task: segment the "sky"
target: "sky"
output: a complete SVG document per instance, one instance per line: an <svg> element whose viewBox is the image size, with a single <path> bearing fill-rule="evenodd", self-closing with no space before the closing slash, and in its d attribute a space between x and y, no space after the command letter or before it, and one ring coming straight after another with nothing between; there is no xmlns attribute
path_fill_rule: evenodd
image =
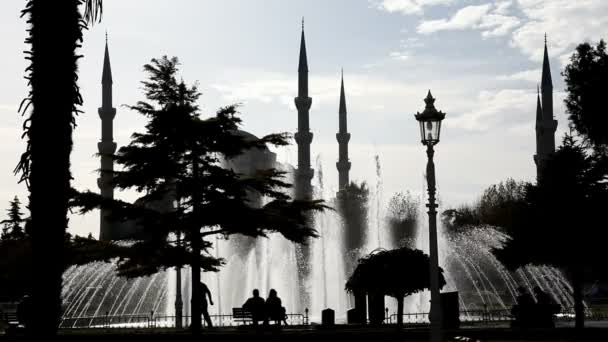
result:
<svg viewBox="0 0 608 342"><path fill-rule="evenodd" d="M123 106L143 99L140 82L145 78L142 65L163 55L176 56L181 60L180 75L187 83L198 82L203 116L210 116L221 106L239 102L244 129L258 136L278 132L296 132L298 115L292 100L297 94L297 71L301 26L304 17L312 104L310 115L313 169L322 170L325 198L336 191L338 177L336 167L340 69L344 70L353 181L367 181L384 201L397 191L424 192L426 155L413 114L424 109L423 99L430 88L438 109L447 113L435 158L439 196L442 208L475 201L486 187L509 178L534 182L536 85L540 82L544 33L547 37L554 88L555 116L559 123L556 140L559 144L568 124L563 103L565 85L560 74L578 43L608 38L608 0L263 0L145 0L104 0L103 20L85 32L79 79L84 104L75 129L72 162L75 188L95 190L99 160L95 157L101 129L97 108L101 106L101 78L105 37L107 31L114 84L114 107L118 108L113 129L118 146L126 146L133 131L143 131L144 119ZM3 45L0 72L0 210L16 195L26 202L27 189L12 172L26 144L21 138L23 118L16 111L27 90L24 55L25 19L19 17L25 1L5 0L0 2L0 35ZM98 236L99 220L97 212L84 216L70 215L70 233ZM280 161L296 164L296 145L276 150ZM136 193L118 193L118 198L135 199ZM379 156L380 174L378 178L374 156Z"/></svg>

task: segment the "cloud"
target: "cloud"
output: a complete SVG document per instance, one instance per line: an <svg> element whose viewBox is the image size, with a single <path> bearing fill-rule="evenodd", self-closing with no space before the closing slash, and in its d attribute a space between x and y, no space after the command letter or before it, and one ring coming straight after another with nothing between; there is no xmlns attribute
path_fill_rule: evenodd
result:
<svg viewBox="0 0 608 342"><path fill-rule="evenodd" d="M451 126L469 131L483 132L499 126L504 130L509 126L531 121L535 113L534 108L536 93L530 90L522 89L503 89L501 90L483 90L479 92L477 99L471 101L471 107L464 111L462 115L451 119L451 120L445 124Z"/></svg>
<svg viewBox="0 0 608 342"><path fill-rule="evenodd" d="M238 71L226 71L226 80L210 85L226 100L246 103L252 101L267 104L282 104L291 110L295 110L293 99L297 94L297 75L286 74L274 72L258 71ZM350 109L357 106L363 109L376 110L378 102L371 103L376 99L383 99L390 98L399 99L405 96L413 95L419 98L420 89L413 85L398 81L386 79L363 73L345 72L345 85ZM313 109L318 109L328 105L333 109L337 104L340 84L340 77L337 72L335 75L329 74L311 74L309 79L311 96L313 100ZM390 56L397 59L404 59L408 57L397 52ZM232 77L233 74L240 77Z"/></svg>
<svg viewBox="0 0 608 342"><path fill-rule="evenodd" d="M405 61L409 59L410 57L409 55L404 52L399 52L395 51L390 53L389 52L389 57L393 59L401 61Z"/></svg>
<svg viewBox="0 0 608 342"><path fill-rule="evenodd" d="M521 23L517 17L506 14L510 5L507 1L496 4L487 4L467 6L460 9L450 18L446 18L431 20L424 20L417 26L417 32L423 34L429 34L441 31L452 30L463 30L474 29L481 30L484 38L496 36L502 36L509 33Z"/></svg>
<svg viewBox="0 0 608 342"><path fill-rule="evenodd" d="M420 14L422 13L425 7L428 7L440 5L446 5L450 4L454 2L454 0L379 0L371 0L372 5L376 8L390 13L400 13L405 15Z"/></svg>
<svg viewBox="0 0 608 342"><path fill-rule="evenodd" d="M462 110L460 115L446 120L446 125L472 132L488 132L497 130L522 136L530 136L534 134L533 127L536 110L536 89L515 89L483 90L479 92L477 98L469 101L469 107ZM565 109L563 101L566 95L564 92L554 92L554 114L558 122L558 127L565 127Z"/></svg>
<svg viewBox="0 0 608 342"><path fill-rule="evenodd" d="M519 50L533 61L542 61L543 47L543 34L547 32L550 56L558 56L562 63L567 62L576 45L585 41L598 41L601 37L608 37L608 1L602 0L579 0L575 1L567 0L519 0L517 4L519 9L524 15L523 24L512 33L511 45Z"/></svg>
<svg viewBox="0 0 608 342"><path fill-rule="evenodd" d="M520 81L539 82L541 75L541 68L526 70L518 72L508 75L500 75L495 79L502 81Z"/></svg>
<svg viewBox="0 0 608 342"><path fill-rule="evenodd" d="M495 8L494 13L503 15L507 15L509 12L513 4L513 1L507 0L509 1L504 1L497 3Z"/></svg>

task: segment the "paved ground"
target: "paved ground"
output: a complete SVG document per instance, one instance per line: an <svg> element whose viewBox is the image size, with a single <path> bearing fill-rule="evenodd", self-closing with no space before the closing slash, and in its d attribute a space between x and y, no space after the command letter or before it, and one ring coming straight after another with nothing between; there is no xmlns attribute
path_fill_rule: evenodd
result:
<svg viewBox="0 0 608 342"><path fill-rule="evenodd" d="M308 341L316 342L325 341L340 342L348 340L377 342L384 341L429 341L429 330L425 328L407 328L398 330L394 326L372 327L366 327L339 325L331 328L325 328L318 326L310 326L258 329L250 327L234 327L207 329L197 340L202 341L285 341L289 342ZM471 326L466 326L459 330L446 332L447 341L461 341L455 337L464 337L483 342L509 342L532 341L561 342L572 341L599 342L608 341L608 322L587 322L588 327L582 334L576 333L574 329L567 327L560 327L550 330L543 330L521 331L498 326L491 327ZM60 339L64 340L87 341L97 338L112 342L114 338L143 339L147 340L156 339L172 342L176 340L192 339L187 330L164 329L76 329L72 330L61 330Z"/></svg>

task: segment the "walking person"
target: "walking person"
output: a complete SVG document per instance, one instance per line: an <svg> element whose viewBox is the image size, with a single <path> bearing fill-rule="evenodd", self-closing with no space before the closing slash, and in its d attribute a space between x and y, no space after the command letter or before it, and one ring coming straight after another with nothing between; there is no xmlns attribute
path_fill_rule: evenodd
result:
<svg viewBox="0 0 608 342"><path fill-rule="evenodd" d="M214 305L209 288L202 282L200 282L201 292L202 293L201 308L202 314L206 323L207 327L211 327L213 326L208 312L208 308L207 297L209 298L209 303L210 305Z"/></svg>

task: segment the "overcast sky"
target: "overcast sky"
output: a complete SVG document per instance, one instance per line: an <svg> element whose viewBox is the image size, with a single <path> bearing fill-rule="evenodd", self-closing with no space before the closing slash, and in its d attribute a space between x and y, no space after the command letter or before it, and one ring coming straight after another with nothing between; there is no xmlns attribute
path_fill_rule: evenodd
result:
<svg viewBox="0 0 608 342"><path fill-rule="evenodd" d="M94 156L100 136L100 121L96 110L101 104L101 77L105 31L108 31L114 86L114 105L118 111L114 124L115 140L120 147L127 144L132 133L143 128L144 120L121 106L143 99L139 82L143 79L142 65L160 55L178 56L182 62L181 74L188 83L198 81L203 95L199 103L208 116L220 106L240 102L245 129L257 135L282 131L295 132L298 116L292 101L297 91L297 67L302 16L305 21L312 105L310 123L314 136L312 147L313 161L320 155L326 194L334 193L337 182L336 165L340 68L344 68L350 142L351 178L376 186L374 155L380 158L384 198L398 191L423 192L426 157L413 115L424 108L423 98L429 88L437 99L436 106L447 114L436 156L439 195L444 207L474 201L485 187L510 177L520 180L534 181L534 126L537 85L539 81L544 35L547 31L555 91L555 109L560 143L567 122L562 101L564 86L560 73L577 43L608 37L608 0L529 0L497 1L467 0L209 0L105 0L103 21L85 33L79 80L85 103L74 135L75 147L72 156L72 170L77 188L96 190L98 160ZM26 1L6 0L0 1L0 31L3 44L0 69L0 210L16 194L26 202L26 190L11 173L25 145L20 139L22 120L16 109L27 92L24 76L25 20L18 17ZM80 234L98 234L98 213L85 217L71 216L70 231ZM296 146L277 151L281 161L296 163Z"/></svg>

